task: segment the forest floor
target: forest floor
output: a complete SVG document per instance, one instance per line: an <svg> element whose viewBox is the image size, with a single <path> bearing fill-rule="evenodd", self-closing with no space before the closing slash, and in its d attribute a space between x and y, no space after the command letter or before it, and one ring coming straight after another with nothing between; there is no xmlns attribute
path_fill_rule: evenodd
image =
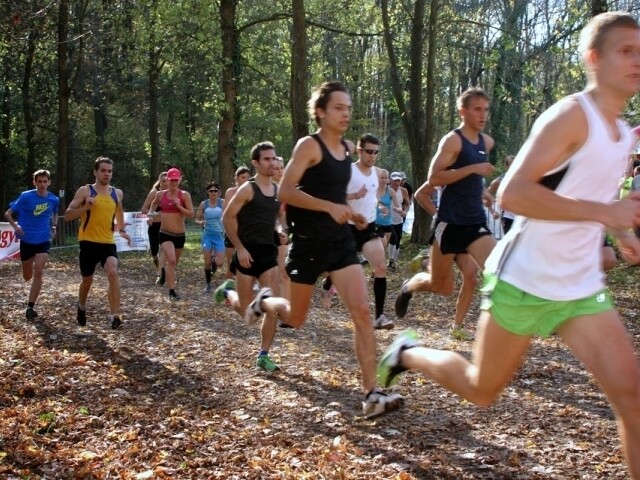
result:
<svg viewBox="0 0 640 480"><path fill-rule="evenodd" d="M45 286L36 307L40 317L30 322L23 317L28 288L21 280L19 261L0 262L0 479L144 479L151 478L208 479L628 479L611 408L591 377L556 337L533 341L528 359L494 406L480 409L443 390L420 374L407 373L395 389L407 399L402 410L369 420L362 417L359 373L352 347L353 328L341 303L324 310L316 297L302 330L279 329L271 354L282 370L274 374L263 374L253 368L259 345L259 328L249 327L225 305L218 305L203 290L203 276L199 251L192 241L179 268L179 302L169 303L165 289L155 285L153 268L148 253L122 253L120 267L124 326L112 332L107 321L106 278L99 267L89 300L87 327L77 327L75 313L79 277L75 249L53 251L45 276ZM455 299L423 294L414 296L408 316L391 331L376 331L379 354L402 328L415 328L428 346L454 349L468 357L472 343L450 339L448 331ZM609 274L610 287L637 349L640 345L638 283L640 270L621 265ZM387 312L393 319L393 301L407 270L389 273ZM476 299L466 323L474 326L479 308ZM403 255L408 259L416 250L409 246Z"/></svg>

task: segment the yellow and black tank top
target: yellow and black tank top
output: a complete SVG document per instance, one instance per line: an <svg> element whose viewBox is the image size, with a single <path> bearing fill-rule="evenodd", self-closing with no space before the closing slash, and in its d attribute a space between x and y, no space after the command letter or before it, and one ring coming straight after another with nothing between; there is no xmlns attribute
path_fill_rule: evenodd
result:
<svg viewBox="0 0 640 480"><path fill-rule="evenodd" d="M118 203L117 193L115 187L110 187L110 194L99 194L92 185L87 185L90 192L90 197L95 197L95 202L93 207L82 214L78 236L78 241L89 241L99 243L111 244L115 243L113 234L114 230L114 226L115 214Z"/></svg>

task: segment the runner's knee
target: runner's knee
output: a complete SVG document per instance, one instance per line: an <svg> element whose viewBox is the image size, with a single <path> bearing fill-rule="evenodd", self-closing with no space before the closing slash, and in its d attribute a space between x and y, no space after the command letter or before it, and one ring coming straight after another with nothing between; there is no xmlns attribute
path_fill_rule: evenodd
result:
<svg viewBox="0 0 640 480"><path fill-rule="evenodd" d="M356 304L349 307L349 310L353 318L354 322L358 323L364 321L369 322L371 313L370 312L370 308L367 300Z"/></svg>

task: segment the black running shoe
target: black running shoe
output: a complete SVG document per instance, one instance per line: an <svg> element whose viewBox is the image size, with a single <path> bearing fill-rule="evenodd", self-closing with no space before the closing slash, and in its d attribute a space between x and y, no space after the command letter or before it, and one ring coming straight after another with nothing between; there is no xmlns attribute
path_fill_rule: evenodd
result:
<svg viewBox="0 0 640 480"><path fill-rule="evenodd" d="M30 320L35 319L38 315L36 311L35 311L33 307L29 307L26 309L25 316L27 320Z"/></svg>
<svg viewBox="0 0 640 480"><path fill-rule="evenodd" d="M172 301L176 301L180 300L180 296L174 291L170 291L169 294L169 300Z"/></svg>
<svg viewBox="0 0 640 480"><path fill-rule="evenodd" d="M87 325L86 324L86 310L81 310L78 306L77 311L77 321L78 325L83 326Z"/></svg>
<svg viewBox="0 0 640 480"><path fill-rule="evenodd" d="M408 309L409 303L412 297L412 293L406 291L405 287L409 280L405 280L402 285L401 290L396 299L395 304L395 308L396 314L398 318L404 318L406 314Z"/></svg>
<svg viewBox="0 0 640 480"><path fill-rule="evenodd" d="M122 322L119 317L120 316L114 316L114 317L111 324L111 328L115 330L119 329L122 324Z"/></svg>

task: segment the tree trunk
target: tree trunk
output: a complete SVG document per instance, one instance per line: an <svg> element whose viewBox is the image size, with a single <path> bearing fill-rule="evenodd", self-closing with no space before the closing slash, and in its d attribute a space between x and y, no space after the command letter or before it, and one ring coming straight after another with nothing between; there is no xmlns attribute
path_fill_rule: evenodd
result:
<svg viewBox="0 0 640 480"><path fill-rule="evenodd" d="M169 145L172 143L173 133L174 114L173 107L169 107L171 108L169 112L168 112L166 128L165 133L166 133L165 138L167 144Z"/></svg>
<svg viewBox="0 0 640 480"><path fill-rule="evenodd" d="M423 65L425 34L425 26L424 21L426 0L417 0L414 6L410 42L410 66L408 82L400 78L394 42L394 35L391 30L388 6L388 0L381 0L384 42L388 53L392 92L402 119L402 123L407 137L413 174L412 180L416 187L426 180L428 169L427 158L431 145L426 143L432 140L433 131L427 136L426 115L422 92ZM415 231L412 235L412 241L423 243L428 241L428 220L425 212L415 209L417 217L414 221ZM430 40L430 55L435 55L436 31L438 8L438 0L433 0L431 4L429 42ZM430 71L426 75L433 74L435 57L428 60ZM404 101L404 86L407 82L409 91L408 102ZM432 91L427 92L433 96L434 80L432 76L430 83ZM431 103L431 116L433 116L433 103Z"/></svg>
<svg viewBox="0 0 640 480"><path fill-rule="evenodd" d="M93 94L90 100L90 102L93 108L94 124L94 131L96 139L96 143L95 147L98 155L104 155L106 148L106 140L105 136L107 127L107 117L104 102L104 97L102 93L101 76L94 68L93 75Z"/></svg>
<svg viewBox="0 0 640 480"><path fill-rule="evenodd" d="M224 95L224 107L221 113L222 118L219 124L218 135L218 148L219 182L224 191L233 184L235 168L234 164L237 132L237 104L239 64L238 38L239 34L236 24L237 0L221 0L220 5L221 38L222 42L222 87Z"/></svg>
<svg viewBox="0 0 640 480"><path fill-rule="evenodd" d="M36 34L33 30L34 26L31 26L28 36L28 45L22 82L22 103L25 128L27 151L27 158L25 176L25 185L31 185L32 175L36 168L34 137L35 131L32 108L32 103L30 85L34 60L36 47Z"/></svg>
<svg viewBox="0 0 640 480"><path fill-rule="evenodd" d="M295 145L296 141L309 133L308 124L309 126L308 115L306 110L307 84L307 40L305 16L304 0L292 0L293 25L291 36L291 63L290 112L291 110L293 143Z"/></svg>
<svg viewBox="0 0 640 480"><path fill-rule="evenodd" d="M493 105L490 123L491 133L496 143L496 147L492 153L492 163L496 164L498 159L510 154L515 154L523 141L519 119L523 78L523 59L517 47L521 33L521 21L526 12L527 0L517 0L510 3L509 10L505 9L505 17L501 37L497 42L496 49L499 53L492 95Z"/></svg>
<svg viewBox="0 0 640 480"><path fill-rule="evenodd" d="M158 112L159 95L158 82L160 70L159 61L159 53L155 44L155 36L152 32L150 41L149 52L148 77L149 77L148 93L149 99L149 130L150 152L149 166L150 176L150 183L153 184L158 178L160 171L160 138Z"/></svg>
<svg viewBox="0 0 640 480"><path fill-rule="evenodd" d="M416 189L427 179L429 166L427 157L432 148L434 138L435 122L436 115L435 110L435 95L436 83L435 79L436 61L436 48L438 33L439 0L432 0L430 6L428 29L428 46L426 80L425 128L423 135L422 153L419 158L412 157L412 168L414 175L414 185ZM432 217L414 201L414 220L411 237L411 241L417 243L427 243L431 232L431 225Z"/></svg>
<svg viewBox="0 0 640 480"><path fill-rule="evenodd" d="M67 185L67 171L69 144L69 109L70 91L68 75L68 44L69 22L69 0L59 0L57 56L58 90L58 114L57 163L55 183L57 187L58 192L53 192L57 195L62 189L65 193L65 197L60 199L60 211L63 215L68 203L69 193Z"/></svg>
<svg viewBox="0 0 640 480"><path fill-rule="evenodd" d="M1 127L0 150L0 167L2 172L8 172L11 162L11 156L9 146L11 139L11 122L12 120L10 104L11 96L11 91L7 82L4 87L2 92L1 115L0 121ZM7 182L9 175L4 174L0 176L0 202L4 205L8 205L9 202L7 188Z"/></svg>

